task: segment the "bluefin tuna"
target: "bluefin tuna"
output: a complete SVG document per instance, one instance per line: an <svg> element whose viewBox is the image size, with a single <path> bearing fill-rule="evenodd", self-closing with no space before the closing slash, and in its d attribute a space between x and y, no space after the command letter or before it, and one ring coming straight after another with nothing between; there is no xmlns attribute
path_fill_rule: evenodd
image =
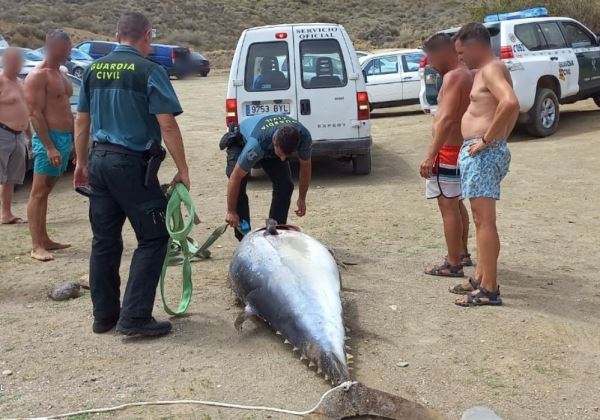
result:
<svg viewBox="0 0 600 420"><path fill-rule="evenodd" d="M350 379L348 360L351 356L346 354L345 331L340 293L340 275L335 259L329 249L312 237L292 227L275 225L274 221L269 221L267 227L247 234L236 249L230 265L229 275L233 290L244 305L244 311L236 321L236 327L240 329L245 318L255 316L263 320L297 352L302 360L307 360L309 367L313 367L335 386Z"/></svg>

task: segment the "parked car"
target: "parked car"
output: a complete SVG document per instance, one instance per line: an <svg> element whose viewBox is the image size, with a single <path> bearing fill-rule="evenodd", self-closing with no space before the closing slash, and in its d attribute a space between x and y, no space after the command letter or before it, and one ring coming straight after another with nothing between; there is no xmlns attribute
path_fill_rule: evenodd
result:
<svg viewBox="0 0 600 420"><path fill-rule="evenodd" d="M567 104L591 98L600 106L600 38L578 21L565 17L549 17L546 8L533 8L506 15L489 15L485 23L492 37L492 45L495 53L506 65L511 74L515 92L519 100L521 113L519 120L533 136L547 137L557 131L559 122L559 108L561 104ZM428 69L424 69L423 75L421 100L424 106L431 106L429 99L432 95L432 85L427 83Z"/></svg>
<svg viewBox="0 0 600 420"><path fill-rule="evenodd" d="M205 77L209 74L211 68L210 63L201 53L195 51L191 51L191 64L193 71L193 73Z"/></svg>
<svg viewBox="0 0 600 420"><path fill-rule="evenodd" d="M9 44L1 34L0 36L0 48L8 48L9 46Z"/></svg>
<svg viewBox="0 0 600 420"><path fill-rule="evenodd" d="M226 125L239 122L248 117L259 114L280 113L294 117L310 131L313 141L313 156L322 156L352 159L355 174L369 174L371 170L371 126L366 88L356 53L345 29L339 24L291 24L253 28L244 31L239 39L233 60L229 78L226 105Z"/></svg>
<svg viewBox="0 0 600 420"><path fill-rule="evenodd" d="M356 51L356 54L359 59L361 59L363 57L370 55L370 53L363 51Z"/></svg>
<svg viewBox="0 0 600 420"><path fill-rule="evenodd" d="M179 78L183 78L190 75L194 72L189 48L177 46L178 45L152 44L152 50L147 58L161 65L167 72L169 76L173 76Z"/></svg>
<svg viewBox="0 0 600 420"><path fill-rule="evenodd" d="M78 78L82 77L84 72L87 68L93 61L92 57L80 50L76 48L72 48L70 58L63 64L67 69L69 74L73 75ZM43 56L45 56L45 46L36 50L38 52Z"/></svg>
<svg viewBox="0 0 600 420"><path fill-rule="evenodd" d="M103 41L97 41L92 40L81 42L74 47L87 54L94 60L103 57L107 55L115 49L118 44L117 42Z"/></svg>
<svg viewBox="0 0 600 420"><path fill-rule="evenodd" d="M371 109L417 104L419 103L420 80L419 73L419 64L425 53L419 49L404 49L369 55L360 59L363 73L366 78L366 85Z"/></svg>

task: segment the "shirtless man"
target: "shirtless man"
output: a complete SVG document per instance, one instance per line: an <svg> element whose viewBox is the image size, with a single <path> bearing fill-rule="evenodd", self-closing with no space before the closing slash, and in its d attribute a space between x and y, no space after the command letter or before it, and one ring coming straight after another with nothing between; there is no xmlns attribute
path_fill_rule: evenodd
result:
<svg viewBox="0 0 600 420"><path fill-rule="evenodd" d="M2 55L3 69L0 75L0 197L1 205L0 224L17 224L24 223L23 219L14 215L11 208L14 189L14 184L22 184L26 173L27 157L27 150L25 142L25 135L30 138L29 121L29 113L25 100L22 83L18 76L21 70L23 62L19 49L8 48Z"/></svg>
<svg viewBox="0 0 600 420"><path fill-rule="evenodd" d="M59 177L67 168L73 147L73 119L69 100L72 93L72 85L67 77L59 68L70 55L72 46L68 34L60 30L51 30L46 37L46 57L43 63L28 75L25 81L25 96L29 106L31 122L35 132L32 141L34 157L34 170L33 183L27 210L32 243L31 257L41 261L49 261L54 258L49 251L66 248L70 245L54 242L49 238L46 227L48 197Z"/></svg>
<svg viewBox="0 0 600 420"><path fill-rule="evenodd" d="M452 277L464 277L463 267L472 265L467 246L469 226L469 218L467 210L463 204L460 181L460 172L458 168L458 156L463 140L461 132L461 120L469 105L469 95L473 82L473 73L460 63L451 36L440 32L428 39L423 45L429 62L443 77L443 84L438 96L438 107L433 126L433 140L420 167L420 175L426 179L426 199L436 199L442 216L447 249L447 256L443 263L425 271L429 275Z"/></svg>
<svg viewBox="0 0 600 420"><path fill-rule="evenodd" d="M455 301L459 306L502 305L497 282L497 260L499 255L500 243L496 225L496 202L500 197L500 183L508 172L511 156L506 140L512 131L517 121L519 113L519 102L513 90L511 76L503 63L495 58L491 45L490 36L486 28L478 23L471 23L464 26L455 36L455 46L461 60L471 69L477 69L471 93L471 102L462 120L462 133L465 140L459 158L463 196L470 199L476 231L476 237L478 256L478 264L475 276L467 284L455 286L450 292L466 294L465 298Z"/></svg>

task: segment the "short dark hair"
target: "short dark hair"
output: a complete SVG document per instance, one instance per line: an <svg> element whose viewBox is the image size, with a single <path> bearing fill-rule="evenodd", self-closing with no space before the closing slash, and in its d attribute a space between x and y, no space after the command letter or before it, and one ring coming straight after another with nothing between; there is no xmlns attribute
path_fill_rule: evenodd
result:
<svg viewBox="0 0 600 420"><path fill-rule="evenodd" d="M300 139L300 135L299 131L295 128L291 126L285 126L278 128L274 134L273 139L274 143L287 155L289 155L296 151L297 151Z"/></svg>
<svg viewBox="0 0 600 420"><path fill-rule="evenodd" d="M423 49L426 53L428 52L432 52L447 48L454 48L452 37L450 34L441 32L443 33L437 33L428 38L423 44Z"/></svg>
<svg viewBox="0 0 600 420"><path fill-rule="evenodd" d="M143 38L147 31L151 30L151 24L148 18L143 14L139 12L126 12L120 16L117 26L117 34L124 39L132 41L137 41Z"/></svg>
<svg viewBox="0 0 600 420"><path fill-rule="evenodd" d="M470 41L476 41L484 44L491 47L491 40L489 32L487 28L483 24L474 22L464 25L453 37L454 41L459 40L463 43Z"/></svg>
<svg viewBox="0 0 600 420"><path fill-rule="evenodd" d="M70 41L71 39L69 34L67 33L62 29L50 29L46 34L46 42L51 41L57 40L66 41Z"/></svg>

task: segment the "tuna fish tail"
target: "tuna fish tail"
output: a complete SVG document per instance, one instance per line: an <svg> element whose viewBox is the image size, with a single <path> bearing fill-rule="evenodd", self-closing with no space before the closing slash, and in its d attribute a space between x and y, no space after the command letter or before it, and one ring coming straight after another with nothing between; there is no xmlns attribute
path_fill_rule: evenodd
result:
<svg viewBox="0 0 600 420"><path fill-rule="evenodd" d="M327 352L322 355L320 360L321 364L321 369L323 372L324 377L326 381L330 381L332 384L336 386L351 379L348 367L345 361L341 361L335 354L331 352Z"/></svg>

